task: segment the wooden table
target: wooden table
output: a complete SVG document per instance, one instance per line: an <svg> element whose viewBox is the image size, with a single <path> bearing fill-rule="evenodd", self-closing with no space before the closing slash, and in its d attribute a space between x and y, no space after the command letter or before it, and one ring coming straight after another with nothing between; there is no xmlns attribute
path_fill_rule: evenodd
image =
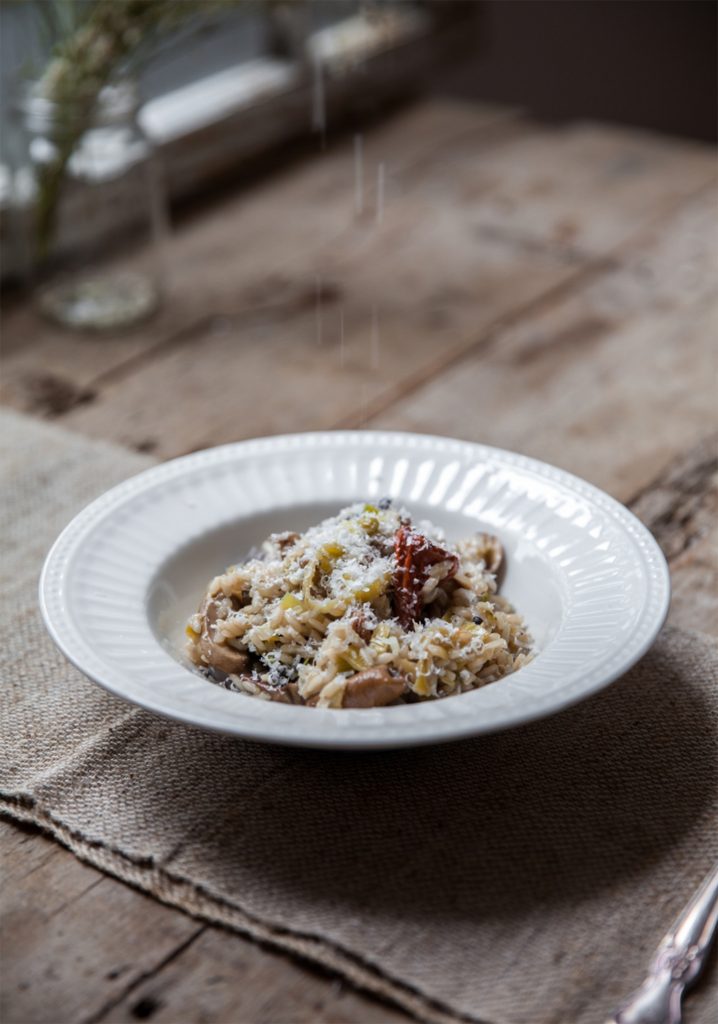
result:
<svg viewBox="0 0 718 1024"><path fill-rule="evenodd" d="M316 428L367 426L435 432L520 450L574 471L631 505L656 534L671 562L675 593L672 622L717 634L718 490L716 483L716 182L714 152L704 145L591 123L548 129L505 109L431 100L391 118L363 138L363 191L356 192L354 142L349 138L184 221L166 250L168 300L154 321L126 337L96 340L62 333L38 322L28 306L5 312L2 402L63 426L165 458L248 436ZM241 936L197 922L92 869L37 833L3 825L6 881L5 1022L247 1022L398 1022L406 1015Z"/></svg>

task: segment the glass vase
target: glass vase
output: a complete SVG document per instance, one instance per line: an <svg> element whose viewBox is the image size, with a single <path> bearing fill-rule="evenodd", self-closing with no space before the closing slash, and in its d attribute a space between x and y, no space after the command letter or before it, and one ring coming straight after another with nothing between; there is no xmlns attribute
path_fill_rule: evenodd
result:
<svg viewBox="0 0 718 1024"><path fill-rule="evenodd" d="M155 313L161 296L160 252L166 224L166 205L156 154L138 120L139 100L134 82L124 81L106 86L92 106L78 102L59 103L44 97L36 84L24 89L15 106L15 158L10 191L11 245L5 256L6 271L31 285L38 309L45 317L67 328L105 333L129 328Z"/></svg>

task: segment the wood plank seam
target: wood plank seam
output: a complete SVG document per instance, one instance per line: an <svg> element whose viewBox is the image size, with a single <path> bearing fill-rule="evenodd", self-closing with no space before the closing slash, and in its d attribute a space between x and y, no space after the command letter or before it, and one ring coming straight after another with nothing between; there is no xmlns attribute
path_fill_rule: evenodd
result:
<svg viewBox="0 0 718 1024"><path fill-rule="evenodd" d="M105 1003L95 1012L89 1016L82 1019L81 1024L97 1024L121 1002L142 984L149 980L161 970L166 967L192 945L209 926L203 923L187 939L182 942L149 971L142 973L125 987L123 991Z"/></svg>
<svg viewBox="0 0 718 1024"><path fill-rule="evenodd" d="M211 924L235 931L255 943L264 943L306 965L316 965L316 949L322 950L322 968L341 977L357 990L369 993L376 998L383 998L394 1004L391 993L398 986L404 994L402 1009L413 1007L417 1018L430 1006L432 1010L431 1020L443 1024L460 1020L470 1024L491 1024L485 1020L448 1011L444 1006L403 981L386 975L381 968L331 941L309 933L274 925L240 907L216 898L208 900L206 892L180 876L169 875L161 866L153 863L156 874L171 886L176 883L185 890L195 892L198 916L212 912ZM31 819L35 825L41 815L45 820L38 827L67 848L82 861L146 895L146 891L137 880L137 867L148 867L146 862L131 858L117 848L97 841L89 841L57 819L36 809ZM193 916L175 901L171 892L153 897L174 909ZM23 804L6 800L7 808L0 808L0 815L7 813L12 805L17 809L13 811L22 820ZM104 851L112 856L117 874L109 872L105 863L99 863ZM170 963L196 935L192 934L177 950L169 954L163 960ZM80 1023L94 1024L94 1017ZM203 923L198 933L208 926ZM153 977L154 970L147 975Z"/></svg>
<svg viewBox="0 0 718 1024"><path fill-rule="evenodd" d="M395 386L388 394L381 395L360 412L352 413L336 423L334 429L356 429L363 426L398 402L420 390L424 385L437 379L447 370L489 347L506 328L517 325L530 316L562 300L579 285L589 282L612 266L610 259L601 258L586 266L579 267L574 273L508 313L500 314L473 342L456 344L448 353L444 353L427 367L420 370Z"/></svg>
<svg viewBox="0 0 718 1024"><path fill-rule="evenodd" d="M80 900L85 894L89 892L102 882L104 881L103 876L93 880L86 886L67 900L62 903L47 916L49 920L61 913L69 907Z"/></svg>
<svg viewBox="0 0 718 1024"><path fill-rule="evenodd" d="M691 448L677 461L672 461L660 475L647 487L642 489L628 502L628 506L643 522L654 535L670 564L700 541L707 531L708 524L714 521L716 497L718 490L718 433L712 433Z"/></svg>
<svg viewBox="0 0 718 1024"><path fill-rule="evenodd" d="M460 349L470 354L472 344L482 347L485 331L478 340L467 339L460 345L456 345L449 353L448 360L443 360L426 369L422 378L410 378L404 385L398 384L381 398L333 425L341 427L361 425L407 395L411 394L434 376L439 376L445 368L461 358ZM212 324L212 316L220 316L214 311L213 314L193 323L188 327L163 338L157 343L132 356L125 362L96 376L91 383L106 383L129 376L143 366L150 365L161 355L196 337L203 324ZM671 202L674 208L694 198L696 194L709 187L705 182L697 189L684 195L680 200ZM546 251L566 261L568 253L564 245L558 249L551 245L545 245ZM613 250L619 253L630 247L634 240L646 226L641 228ZM648 224L649 229L665 216L670 204L664 204L660 212ZM61 408L56 415L60 416L71 413L77 403L71 402L67 409ZM529 245L534 250L536 245L516 235L518 245ZM494 229L485 225L476 230L490 232ZM243 316L248 312L260 307L250 307L236 316ZM91 387L85 404L91 404ZM499 233L512 238L513 231ZM591 265L600 265L600 258ZM550 296L552 291L548 289L545 295ZM233 316L229 315L226 319L233 321Z"/></svg>
<svg viewBox="0 0 718 1024"><path fill-rule="evenodd" d="M75 394L71 382L50 375L45 379L40 378L32 384L48 392L49 418L58 418L70 411L80 402L91 403L97 396L94 392L95 385L102 385L115 379L113 370L117 369L119 379L177 345L189 340L202 330L203 325L211 322L213 316L222 317L221 310L194 321L179 331L173 331L116 366L92 378L83 389ZM452 141L461 142L479 136L484 144L494 145L505 139L507 127L518 121L519 112L513 108L490 108L478 123L453 132L451 136ZM332 245L355 229L355 224L351 221L322 239L322 245ZM269 311L276 307L281 309L284 303L268 305L249 306L246 310L234 311L224 316L230 321L234 316L242 317L247 313ZM403 164L400 159L397 166L413 172L415 166L421 166L435 158L433 152ZM340 142L333 154L335 158L341 158L343 151L350 151L345 143ZM280 262L274 268L280 272L291 265ZM57 388L63 393L69 389L69 394L60 394L58 402L53 401ZM42 394L37 412L43 412Z"/></svg>
<svg viewBox="0 0 718 1024"><path fill-rule="evenodd" d="M55 851L49 851L41 860L27 871L20 875L15 877L14 881L18 883L29 877L34 873L43 868L53 857ZM4 820L12 822L13 826L20 829L20 823L0 812L0 817Z"/></svg>
<svg viewBox="0 0 718 1024"><path fill-rule="evenodd" d="M280 302L252 304L239 310L225 313L220 310L204 316L168 336L149 348L130 357L125 361L97 375L91 382L91 387L96 390L109 383L114 383L125 378L167 351L177 348L195 341L218 322L237 324L247 320L250 324L254 318L280 314L289 317L307 303L307 292L305 288L300 288ZM313 279L311 285L313 302L315 284ZM330 284L326 281L325 288Z"/></svg>
<svg viewBox="0 0 718 1024"><path fill-rule="evenodd" d="M574 274L508 314L498 317L474 342L467 345L457 345L449 355L435 362L431 368L432 372L421 372L410 378L405 385L400 385L387 396L380 396L368 412L353 413L336 423L336 429L351 429L367 425L370 421L386 411L394 404L419 391L424 385L439 378L445 371L473 358L476 354L489 347L505 328L518 325L529 316L545 311L565 298L575 287L589 283L620 265L619 254L640 245L642 240L649 237L657 226L703 195L716 191L713 182L703 185L663 208L659 213L611 251L583 266Z"/></svg>

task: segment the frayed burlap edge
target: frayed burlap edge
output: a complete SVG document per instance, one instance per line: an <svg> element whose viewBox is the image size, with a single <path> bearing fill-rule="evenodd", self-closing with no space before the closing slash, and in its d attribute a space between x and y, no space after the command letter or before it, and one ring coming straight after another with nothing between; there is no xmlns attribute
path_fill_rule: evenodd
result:
<svg viewBox="0 0 718 1024"><path fill-rule="evenodd" d="M136 861L103 843L91 840L70 828L33 800L0 793L0 814L21 823L36 826L87 864L200 921L225 927L340 976L354 986L400 1008L426 1024L492 1024L484 1019L453 1012L421 992L385 974L355 955L321 937L272 926L182 877L173 875L150 860Z"/></svg>

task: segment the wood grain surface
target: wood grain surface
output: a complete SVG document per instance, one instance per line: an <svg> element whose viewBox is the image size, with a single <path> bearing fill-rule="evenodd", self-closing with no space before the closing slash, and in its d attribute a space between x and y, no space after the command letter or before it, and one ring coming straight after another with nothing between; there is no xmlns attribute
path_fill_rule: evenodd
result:
<svg viewBox="0 0 718 1024"><path fill-rule="evenodd" d="M354 140L348 139L202 211L177 229L165 253L167 300L157 318L124 337L96 339L62 333L37 319L30 305L18 305L3 314L2 402L73 429L165 457L244 437L312 428L367 425L442 433L516 449L571 469L629 504L654 532L671 563L674 593L671 622L718 635L718 423L716 419L717 253L715 160L709 147L591 123L548 128L528 122L509 109L431 101L394 116L362 138L364 190L357 205ZM311 968L230 932L201 924L94 870L36 832L5 823L0 831L4 878L3 1022L153 1022L396 1024L407 1016ZM121 257L138 264L150 257L142 252Z"/></svg>

